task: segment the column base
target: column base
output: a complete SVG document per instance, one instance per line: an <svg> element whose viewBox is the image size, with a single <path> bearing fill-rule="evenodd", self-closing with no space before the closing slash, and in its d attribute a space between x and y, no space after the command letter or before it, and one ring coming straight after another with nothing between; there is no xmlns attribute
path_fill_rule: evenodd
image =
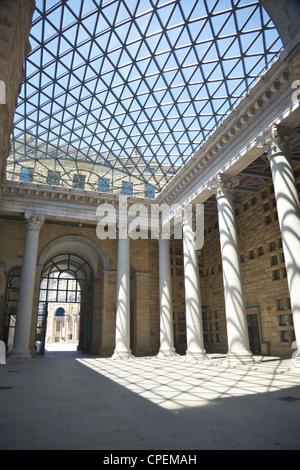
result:
<svg viewBox="0 0 300 470"><path fill-rule="evenodd" d="M22 349L13 349L9 355L8 357L14 359L32 359L32 357L30 353L30 350Z"/></svg>
<svg viewBox="0 0 300 470"><path fill-rule="evenodd" d="M173 348L169 348L171 349L160 349L157 355L157 357L162 358L166 358L178 356L175 349Z"/></svg>
<svg viewBox="0 0 300 470"><path fill-rule="evenodd" d="M292 364L290 369L293 373L294 372L300 373L300 351L295 351L292 356Z"/></svg>
<svg viewBox="0 0 300 470"><path fill-rule="evenodd" d="M129 351L126 350L122 351L115 350L112 356L112 359L115 360L125 360L134 359L134 357L129 349Z"/></svg>
<svg viewBox="0 0 300 470"><path fill-rule="evenodd" d="M201 349L197 350L187 350L186 352L186 356L185 356L187 360L190 359L207 359L206 351L204 349Z"/></svg>
<svg viewBox="0 0 300 470"><path fill-rule="evenodd" d="M244 365L250 365L254 363L255 363L255 361L251 352L246 351L243 351L235 353L229 352L227 353L227 357L225 361L229 366Z"/></svg>

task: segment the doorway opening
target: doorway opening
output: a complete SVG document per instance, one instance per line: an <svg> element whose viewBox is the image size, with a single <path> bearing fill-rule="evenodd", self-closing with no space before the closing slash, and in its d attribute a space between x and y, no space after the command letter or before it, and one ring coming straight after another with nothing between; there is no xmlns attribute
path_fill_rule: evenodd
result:
<svg viewBox="0 0 300 470"><path fill-rule="evenodd" d="M247 316L248 333L249 339L250 351L254 354L260 354L261 352L261 346L259 330L259 324L258 313L253 313L245 315Z"/></svg>
<svg viewBox="0 0 300 470"><path fill-rule="evenodd" d="M77 255L69 254L56 256L47 262L42 272L40 288L39 304L37 318L36 342L35 343L37 354L42 354L46 351L64 350L65 351L80 350L85 353L91 353L93 333L93 290L94 282L92 270L86 261Z"/></svg>
<svg viewBox="0 0 300 470"><path fill-rule="evenodd" d="M19 293L21 277L21 267L15 267L8 274L6 291L4 307L4 314L1 333L1 339L6 344L7 352L11 352L13 348L15 329L17 310L19 297Z"/></svg>

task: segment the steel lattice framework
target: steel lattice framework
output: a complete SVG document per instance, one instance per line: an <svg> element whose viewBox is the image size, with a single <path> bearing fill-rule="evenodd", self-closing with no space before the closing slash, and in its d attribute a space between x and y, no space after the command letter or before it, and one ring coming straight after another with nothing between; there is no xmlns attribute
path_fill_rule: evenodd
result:
<svg viewBox="0 0 300 470"><path fill-rule="evenodd" d="M15 126L7 174L7 179L16 179L21 167L30 165L31 181L49 182L49 167L53 173L51 182L61 186L80 187L80 177L84 168L86 189L117 192L117 180L126 175L133 180L133 193L143 186L151 187L157 194L180 168L186 163L278 55L283 46L278 33L259 0L37 0L30 37L32 50L26 62L26 78L23 84L15 117Z"/></svg>

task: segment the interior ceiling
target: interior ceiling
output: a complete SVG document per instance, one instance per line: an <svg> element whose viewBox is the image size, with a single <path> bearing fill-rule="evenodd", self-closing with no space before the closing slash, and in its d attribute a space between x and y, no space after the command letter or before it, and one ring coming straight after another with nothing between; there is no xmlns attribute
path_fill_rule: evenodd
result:
<svg viewBox="0 0 300 470"><path fill-rule="evenodd" d="M65 168L67 162L79 171L81 162L88 163L90 174L110 175L112 168L135 177L144 184L151 184L158 194L174 175L191 157L277 56L283 46L278 33L266 12L256 0L36 0L30 39L32 50L25 63L26 77L22 87L16 112L11 154L7 162L14 163L14 168L7 177L14 180L14 174L26 161L38 172L37 161L47 169L48 161L55 161L55 167L62 175L60 185L72 186L72 181ZM109 190L115 192L112 183Z"/></svg>

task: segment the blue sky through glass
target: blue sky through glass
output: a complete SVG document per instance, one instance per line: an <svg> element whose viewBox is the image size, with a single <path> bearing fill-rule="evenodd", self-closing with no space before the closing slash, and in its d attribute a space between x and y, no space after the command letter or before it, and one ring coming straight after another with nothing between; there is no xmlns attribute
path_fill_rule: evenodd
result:
<svg viewBox="0 0 300 470"><path fill-rule="evenodd" d="M161 190L174 172L178 171L231 110L278 54L282 45L276 29L257 0L111 0L107 1L93 0L75 1L37 0L30 37L32 51L26 62L26 79L22 88L16 113L11 160L21 162L26 158L36 159L42 154L50 158L58 158L62 167L64 158L77 162L81 159L91 163L91 172L96 172L99 165L120 169L127 174L132 172L147 185L150 179L157 192ZM146 172L149 165L152 171Z"/></svg>

